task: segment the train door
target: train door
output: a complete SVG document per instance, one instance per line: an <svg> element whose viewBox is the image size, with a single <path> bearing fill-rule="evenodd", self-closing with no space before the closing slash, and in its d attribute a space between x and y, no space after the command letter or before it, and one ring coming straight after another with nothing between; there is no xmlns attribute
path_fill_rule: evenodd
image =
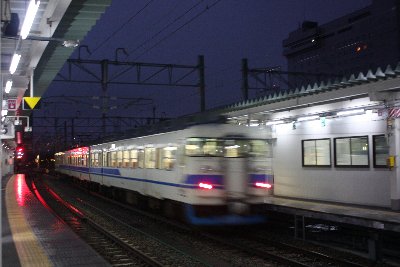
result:
<svg viewBox="0 0 400 267"><path fill-rule="evenodd" d="M248 180L248 159L245 153L242 153L243 143L237 140L226 140L224 149L225 151L222 165L224 172L224 184L226 196L228 207L232 212L237 213L242 213L247 211L247 207L244 203L247 196Z"/></svg>
<svg viewBox="0 0 400 267"><path fill-rule="evenodd" d="M224 164L223 162L224 170L224 184L228 201L235 201L243 199L246 197L247 177L246 171L247 167L247 162L246 158L230 158L224 157Z"/></svg>
<svg viewBox="0 0 400 267"><path fill-rule="evenodd" d="M103 153L103 164L101 174L101 184L104 185L108 185L104 183L106 183L106 180L104 176L105 173L104 168L112 166L111 165L111 152L107 152L109 151Z"/></svg>

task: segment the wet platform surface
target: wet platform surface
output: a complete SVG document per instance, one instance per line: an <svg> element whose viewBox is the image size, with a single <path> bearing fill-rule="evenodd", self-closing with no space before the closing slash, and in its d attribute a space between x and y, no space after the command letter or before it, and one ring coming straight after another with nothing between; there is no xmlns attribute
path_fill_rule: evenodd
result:
<svg viewBox="0 0 400 267"><path fill-rule="evenodd" d="M10 177L7 182L3 180L2 191L2 266L110 266L101 256L82 240L61 220L49 209L44 206L34 194L29 189L25 182L25 176L21 174L17 174Z"/></svg>

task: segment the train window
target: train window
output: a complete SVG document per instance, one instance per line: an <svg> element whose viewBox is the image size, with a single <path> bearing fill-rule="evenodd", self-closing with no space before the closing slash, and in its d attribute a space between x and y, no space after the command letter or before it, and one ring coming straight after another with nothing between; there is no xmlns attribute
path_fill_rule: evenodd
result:
<svg viewBox="0 0 400 267"><path fill-rule="evenodd" d="M138 152L138 167L140 168L144 168L144 150L142 149L141 148Z"/></svg>
<svg viewBox="0 0 400 267"><path fill-rule="evenodd" d="M388 167L386 161L389 156L389 147L387 141L387 139L385 135L374 135L373 138L373 163L375 168L384 168Z"/></svg>
<svg viewBox="0 0 400 267"><path fill-rule="evenodd" d="M186 154L186 155L191 156L203 155L202 154L202 145L201 143L202 139L198 138L191 138L187 140L185 148Z"/></svg>
<svg viewBox="0 0 400 267"><path fill-rule="evenodd" d="M111 161L110 156L110 152L104 152L103 161L102 159L103 165L101 166L107 167L110 161Z"/></svg>
<svg viewBox="0 0 400 267"><path fill-rule="evenodd" d="M227 157L235 158L238 157L243 157L247 155L248 153L249 147L248 140L225 140L225 142L224 146L225 152L224 156Z"/></svg>
<svg viewBox="0 0 400 267"><path fill-rule="evenodd" d="M335 166L340 167L369 167L369 155L368 136L360 136L358 137L348 137L336 138L334 139L335 161Z"/></svg>
<svg viewBox="0 0 400 267"><path fill-rule="evenodd" d="M162 150L161 156L162 160L162 165L161 167L162 169L171 170L173 169L175 164L176 158L177 147L173 146L167 146L169 147L164 147Z"/></svg>
<svg viewBox="0 0 400 267"><path fill-rule="evenodd" d="M130 150L129 161L130 159L130 167L135 168L139 167L138 166L138 150Z"/></svg>
<svg viewBox="0 0 400 267"><path fill-rule="evenodd" d="M147 147L149 148L145 148L144 153L145 153L144 157L145 161L145 168L147 168L152 169L156 167L156 149L153 147Z"/></svg>
<svg viewBox="0 0 400 267"><path fill-rule="evenodd" d="M98 167L99 165L99 153L93 153L92 156L92 166L94 167Z"/></svg>
<svg viewBox="0 0 400 267"><path fill-rule="evenodd" d="M123 165L122 166L123 162L123 151L117 151L117 167L122 167Z"/></svg>
<svg viewBox="0 0 400 267"><path fill-rule="evenodd" d="M156 148L156 166L154 166L158 169L163 169L162 164L162 148Z"/></svg>
<svg viewBox="0 0 400 267"><path fill-rule="evenodd" d="M95 156L96 154L92 152L91 154L90 152L90 164L92 167L96 166L95 163Z"/></svg>
<svg viewBox="0 0 400 267"><path fill-rule="evenodd" d="M327 167L331 166L331 143L330 139L314 139L310 140L302 140L302 165L306 167L309 166L314 166Z"/></svg>
<svg viewBox="0 0 400 267"><path fill-rule="evenodd" d="M111 154L111 164L108 165L112 167L117 167L117 152L115 151L113 151L109 154Z"/></svg>
<svg viewBox="0 0 400 267"><path fill-rule="evenodd" d="M122 167L126 168L129 167L130 167L129 164L129 155L130 151L126 150L125 150L121 153L123 153L122 158L123 164L122 162Z"/></svg>
<svg viewBox="0 0 400 267"><path fill-rule="evenodd" d="M258 157L264 157L271 158L272 156L272 149L270 144L265 140L250 140L250 150L249 152L251 156Z"/></svg>
<svg viewBox="0 0 400 267"><path fill-rule="evenodd" d="M106 155L104 161L104 166L111 167L112 165L112 161L111 152L106 152Z"/></svg>
<svg viewBox="0 0 400 267"><path fill-rule="evenodd" d="M185 150L185 154L188 156L224 156L224 145L223 140L216 139L202 138L189 138L186 143Z"/></svg>
<svg viewBox="0 0 400 267"><path fill-rule="evenodd" d="M88 155L86 154L84 154L82 158L82 166L85 166L86 168L88 161Z"/></svg>

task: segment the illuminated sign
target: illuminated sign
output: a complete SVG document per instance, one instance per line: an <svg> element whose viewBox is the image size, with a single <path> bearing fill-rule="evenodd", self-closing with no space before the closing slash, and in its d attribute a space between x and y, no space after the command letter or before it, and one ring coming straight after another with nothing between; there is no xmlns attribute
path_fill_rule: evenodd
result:
<svg viewBox="0 0 400 267"><path fill-rule="evenodd" d="M14 99L7 99L7 106L9 111L13 111L17 110L17 99L13 98Z"/></svg>

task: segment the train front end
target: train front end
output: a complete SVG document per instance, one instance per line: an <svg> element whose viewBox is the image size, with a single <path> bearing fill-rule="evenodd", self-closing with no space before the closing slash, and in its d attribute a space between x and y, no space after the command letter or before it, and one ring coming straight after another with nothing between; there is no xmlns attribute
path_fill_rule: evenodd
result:
<svg viewBox="0 0 400 267"><path fill-rule="evenodd" d="M191 224L200 225L254 224L265 222L265 201L268 196L272 195L273 185L272 160L272 152L270 140L265 132L255 134L252 129L246 127L218 126L208 132L208 136L204 137L206 133L201 131L197 132L197 137L190 137L186 139L185 149L186 163L186 183L191 189L191 203L185 206L187 219ZM214 135L210 134L214 131Z"/></svg>

